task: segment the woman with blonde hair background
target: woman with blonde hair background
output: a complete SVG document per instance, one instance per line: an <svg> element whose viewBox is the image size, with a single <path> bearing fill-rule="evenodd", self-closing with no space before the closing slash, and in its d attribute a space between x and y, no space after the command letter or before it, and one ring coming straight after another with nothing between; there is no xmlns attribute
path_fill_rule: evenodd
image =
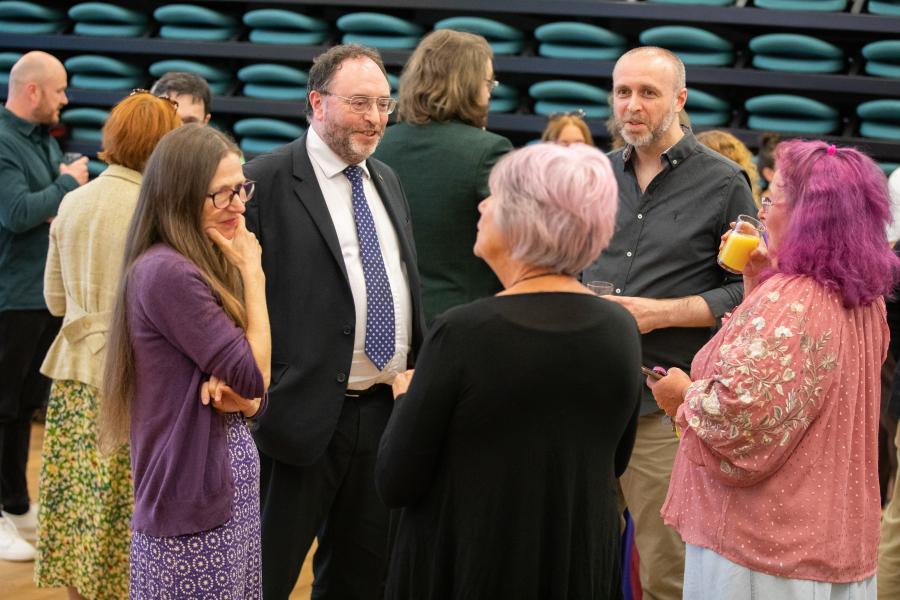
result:
<svg viewBox="0 0 900 600"><path fill-rule="evenodd" d="M98 449L97 419L107 332L118 283L127 230L136 206L145 164L160 138L182 124L171 101L144 92L130 95L113 108L103 128L103 149L98 156L110 165L94 180L66 195L50 228L50 242L44 281L44 296L50 313L64 317L63 325L40 370L53 380L44 436L39 496L37 555L34 580L39 587L69 586L69 597L96 600L124 598L128 592L129 525L133 501L128 447L124 447L110 456L103 456Z"/></svg>
<svg viewBox="0 0 900 600"><path fill-rule="evenodd" d="M594 141L589 128L584 120L585 114L583 110L578 110L565 113L555 113L549 116L548 123L540 138L542 142L552 142L567 146L574 143L582 143L594 146Z"/></svg>
<svg viewBox="0 0 900 600"><path fill-rule="evenodd" d="M426 322L430 324L437 315L454 306L493 294L501 289L500 283L488 267L471 254L478 214L477 205L489 194L487 183L490 170L499 158L513 148L508 139L485 130L491 91L495 86L491 47L483 37L453 30L436 30L425 37L407 62L400 80L398 124L388 128L374 156L394 168L401 180L409 202L423 287L422 294Z"/></svg>
<svg viewBox="0 0 900 600"><path fill-rule="evenodd" d="M750 182L752 197L758 209L760 206L760 198L759 175L756 166L753 161L752 154L747 147L735 136L725 131L719 130L709 130L697 134L696 137L698 141L727 158L738 164L746 174Z"/></svg>

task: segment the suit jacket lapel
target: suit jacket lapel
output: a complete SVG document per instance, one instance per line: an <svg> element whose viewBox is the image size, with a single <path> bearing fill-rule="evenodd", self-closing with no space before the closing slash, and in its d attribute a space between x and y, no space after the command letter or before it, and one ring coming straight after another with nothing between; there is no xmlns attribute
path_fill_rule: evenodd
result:
<svg viewBox="0 0 900 600"><path fill-rule="evenodd" d="M414 260L415 254L411 251L410 242L406 233L409 228L408 217L402 205L402 200L398 190L388 187L378 167L368 160L367 166L372 175L372 180L385 206L395 230L400 243L403 256L406 261Z"/></svg>
<svg viewBox="0 0 900 600"><path fill-rule="evenodd" d="M417 257L413 247L414 241L408 234L411 230L408 210L403 205L403 196L398 188L389 188L378 166L367 160L367 165L373 176L373 182L384 203L396 232L402 255L407 267L406 271L409 279L412 307L413 336L410 349L410 360L414 359L422 338L424 327L424 321L420 320L422 312L418 290L420 285L418 274Z"/></svg>
<svg viewBox="0 0 900 600"><path fill-rule="evenodd" d="M345 281L349 281L340 245L335 228L322 193L313 167L306 148L306 135L304 134L293 148L293 173L295 180L294 191L300 201L304 205L318 229L344 276Z"/></svg>

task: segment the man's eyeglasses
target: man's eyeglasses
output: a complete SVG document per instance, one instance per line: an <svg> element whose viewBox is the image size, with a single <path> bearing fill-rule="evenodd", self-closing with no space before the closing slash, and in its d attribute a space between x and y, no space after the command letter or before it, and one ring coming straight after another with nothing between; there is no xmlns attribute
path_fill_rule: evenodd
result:
<svg viewBox="0 0 900 600"><path fill-rule="evenodd" d="M490 93L493 93L496 88L498 87L499 83L499 81L495 79L485 79L484 81L488 84L488 88Z"/></svg>
<svg viewBox="0 0 900 600"><path fill-rule="evenodd" d="M128 97L141 94L148 94L152 95L157 98L164 100L170 104L173 108L173 109L177 110L178 106L178 102L165 96L158 96L154 94L150 91L145 89L137 88L132 90Z"/></svg>
<svg viewBox="0 0 900 600"><path fill-rule="evenodd" d="M339 99L349 105L351 111L357 114L364 114L370 111L373 104L374 103L379 113L389 115L394 111L397 105L397 100L390 97L372 97L359 95L348 97L342 96L325 91L319 92L324 95L329 95Z"/></svg>
<svg viewBox="0 0 900 600"><path fill-rule="evenodd" d="M253 198L255 190L255 181L248 180L232 189L223 190L213 193L207 194L206 197L211 199L215 207L221 209L229 207L235 199L241 200L243 204L247 203Z"/></svg>
<svg viewBox="0 0 900 600"><path fill-rule="evenodd" d="M559 118L566 117L576 117L580 119L585 119L586 115L585 111L581 109L575 109L575 110L563 112L555 112L550 114L548 118L551 121Z"/></svg>

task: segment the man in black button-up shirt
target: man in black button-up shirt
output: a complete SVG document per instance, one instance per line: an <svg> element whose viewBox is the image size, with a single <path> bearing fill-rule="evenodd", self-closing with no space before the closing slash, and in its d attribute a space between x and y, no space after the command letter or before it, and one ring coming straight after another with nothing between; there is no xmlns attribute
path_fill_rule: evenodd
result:
<svg viewBox="0 0 900 600"><path fill-rule="evenodd" d="M684 66L674 54L658 48L637 48L620 57L613 72L613 106L616 126L628 145L610 156L620 189L616 231L608 249L583 275L584 281L601 280L613 282L615 291L609 298L620 303L632 313L641 329L644 365L682 368L688 371L695 352L706 342L719 319L743 299L741 276L732 276L716 265L720 237L739 214L756 214L747 178L737 165L697 142L690 130L682 130L677 117L687 97ZM684 547L678 535L663 524L659 512L665 496L678 442L670 426L666 427L649 389L645 387L638 436L628 469L619 480L636 528L636 543L641 561L640 576L645 598L673 600L682 598Z"/></svg>

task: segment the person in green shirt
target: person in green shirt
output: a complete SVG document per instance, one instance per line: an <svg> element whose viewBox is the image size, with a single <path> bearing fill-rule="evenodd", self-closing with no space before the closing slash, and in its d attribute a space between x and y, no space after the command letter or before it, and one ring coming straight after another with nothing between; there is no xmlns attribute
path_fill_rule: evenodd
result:
<svg viewBox="0 0 900 600"><path fill-rule="evenodd" d="M0 381L0 474L0 560L33 560L35 550L22 536L34 536L35 508L30 503L25 476L32 414L48 398L50 381L39 373L40 365L62 321L48 312L43 296L43 277L48 247L49 225L64 195L88 181L86 156L65 165L58 143L49 134L49 127L58 123L61 109L66 103L67 74L61 62L47 53L36 51L25 54L11 69L7 102L0 109Z"/></svg>
<svg viewBox="0 0 900 600"><path fill-rule="evenodd" d="M424 37L404 68L399 89L398 123L388 128L374 156L391 166L400 178L408 199L423 286L422 292L426 321L430 325L437 316L452 307L495 294L503 288L488 266L473 254L479 216L478 204L489 195L488 176L496 161L513 148L507 138L485 130L491 93L497 84L494 75L491 47L482 36L452 30L437 30Z"/></svg>

